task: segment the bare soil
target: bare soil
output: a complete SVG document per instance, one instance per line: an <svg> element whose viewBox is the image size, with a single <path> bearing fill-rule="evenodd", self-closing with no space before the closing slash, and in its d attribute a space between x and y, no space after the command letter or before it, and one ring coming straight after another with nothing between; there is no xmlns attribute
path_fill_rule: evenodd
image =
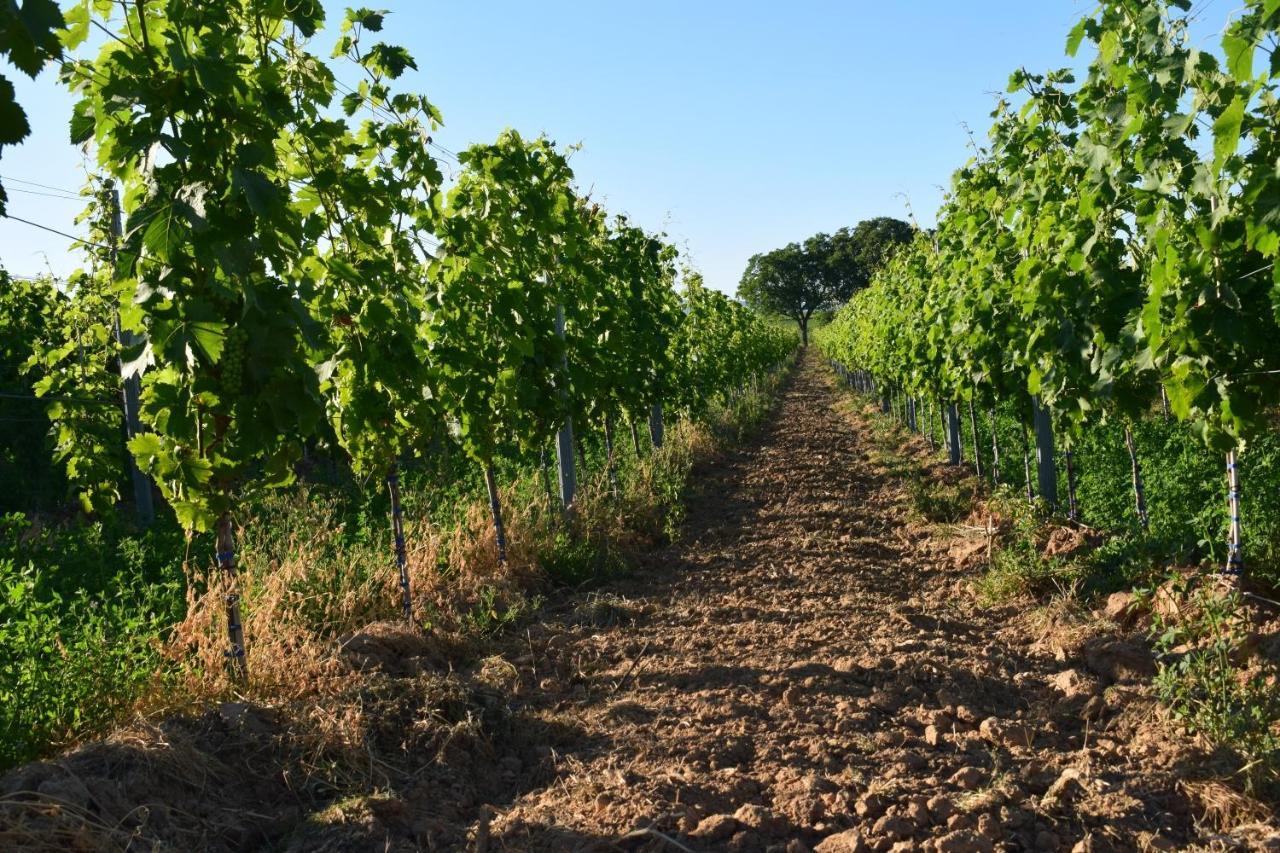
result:
<svg viewBox="0 0 1280 853"><path fill-rule="evenodd" d="M1270 809L1226 784L1218 757L1167 721L1150 696L1151 656L1140 639L1093 615L1024 605L992 609L978 603L972 585L983 561L983 539L964 526L945 530L910 519L905 485L874 450L868 422L812 355L785 385L771 420L749 441L696 470L683 535L626 578L554 601L531 623L498 639L485 658L446 654L384 625L352 641L353 690L342 706L284 713L231 704L195 719L168 721L12 773L0 783L0 846L9 849L165 849L626 851L1101 850L1280 849ZM360 763L310 744L308 733L354 713L365 721L347 748L368 753L368 769L354 776L325 767Z"/></svg>

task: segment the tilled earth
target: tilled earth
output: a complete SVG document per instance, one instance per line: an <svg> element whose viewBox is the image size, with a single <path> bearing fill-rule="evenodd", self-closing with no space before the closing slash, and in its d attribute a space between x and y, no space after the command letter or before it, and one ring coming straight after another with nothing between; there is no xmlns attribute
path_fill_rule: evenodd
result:
<svg viewBox="0 0 1280 853"><path fill-rule="evenodd" d="M482 661L442 661L421 636L377 625L347 645L361 659L349 698L288 716L233 703L199 718L155 724L11 773L0 785L0 847L44 849L370 851L882 851L1280 849L1269 809L1221 782L1226 764L1171 725L1150 697L1151 656L1140 639L1091 614L1025 605L991 609L972 594L986 537L962 526L947 531L911 520L904 482L876 451L869 423L812 355L785 384L773 415L754 439L696 470L683 535L627 579L558 599L525 629L508 632ZM338 777L332 747L306 747L315 730L354 731L342 767L363 767L358 778ZM937 465L938 478L960 476Z"/></svg>
<svg viewBox="0 0 1280 853"><path fill-rule="evenodd" d="M588 612L613 609L608 618L531 633L513 660L526 676L515 702L566 722L581 735L571 747L551 756L556 770L547 784L521 794L477 830L490 850L731 850L754 851L1178 849L1256 846L1270 834L1264 825L1232 838L1222 825L1263 817L1255 805L1208 778L1206 757L1160 722L1147 690L1152 663L1142 644L1103 632L1060 642L1050 621L1019 610L980 608L971 592L972 569L955 568L933 532L908 523L902 484L869 459L866 423L846 406L843 415L829 374L810 357L789 384L769 425L753 442L700 472L683 541L630 581L614 585Z"/></svg>

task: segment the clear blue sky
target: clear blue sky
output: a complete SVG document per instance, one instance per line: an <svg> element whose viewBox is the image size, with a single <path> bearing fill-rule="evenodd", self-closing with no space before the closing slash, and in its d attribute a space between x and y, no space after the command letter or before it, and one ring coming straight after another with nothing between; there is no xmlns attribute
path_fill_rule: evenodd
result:
<svg viewBox="0 0 1280 853"><path fill-rule="evenodd" d="M1067 31L1093 4L1084 0L802 0L793 3L661 0L638 4L575 0L554 3L400 0L382 4L390 9L386 39L409 47L421 68L411 83L441 107L447 125L435 139L452 150L492 137L505 127L586 146L573 160L581 186L650 229L664 229L714 286L732 293L747 259L753 253L879 215L906 216L900 193L909 197L921 222L929 225L951 172L967 158L963 121L984 137L995 92L1003 90L1009 73L1022 64L1036 71L1067 64L1063 51ZM17 74L18 98L32 116L33 137L0 158L0 175L61 187L80 187L85 159L66 141L71 102L49 70L34 84ZM0 263L16 274L45 270L44 254L59 275L78 267L80 258L66 240L0 219ZM77 202L11 191L10 213L76 233ZM345 4L328 4L333 31ZM326 55L333 35L321 34L315 50ZM40 188L5 181L11 190Z"/></svg>

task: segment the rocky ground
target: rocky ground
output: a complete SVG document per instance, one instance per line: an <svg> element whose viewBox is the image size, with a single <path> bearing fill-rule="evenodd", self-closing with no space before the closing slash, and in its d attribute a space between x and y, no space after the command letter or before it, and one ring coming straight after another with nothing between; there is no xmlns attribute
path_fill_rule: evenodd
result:
<svg viewBox="0 0 1280 853"><path fill-rule="evenodd" d="M684 536L629 578L552 603L539 620L500 639L492 656L450 671L407 638L365 639L365 669L380 670L376 694L393 712L385 736L406 758L380 776L372 767L362 790L317 811L288 779L298 768L262 760L287 726L251 708L210 715L199 732L201 761L218 754L219 767L257 767L256 786L199 831L134 830L136 849L161 849L148 834L221 849L564 851L883 851L1280 849L1269 809L1223 783L1214 756L1168 723L1150 697L1151 657L1141 641L1102 619L1025 606L985 607L973 596L974 560L956 562L954 535L909 519L904 484L872 453L868 422L812 356L786 385L773 418L753 440L697 471ZM75 807L85 812L121 767L92 752L97 764L62 762L88 782ZM56 772L8 782L8 796L52 782L63 799L72 797ZM162 814L167 789L154 785L125 804ZM184 781L187 809L197 791ZM169 824L187 820L173 808Z"/></svg>

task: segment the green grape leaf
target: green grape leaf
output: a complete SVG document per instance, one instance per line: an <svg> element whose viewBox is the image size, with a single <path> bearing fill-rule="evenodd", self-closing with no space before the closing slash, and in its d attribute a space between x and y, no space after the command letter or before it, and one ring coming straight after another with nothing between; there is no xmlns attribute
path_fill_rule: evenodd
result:
<svg viewBox="0 0 1280 853"><path fill-rule="evenodd" d="M1238 148L1246 103L1244 98L1237 96L1214 122L1213 126L1214 142L1214 164L1216 169L1222 169L1227 159L1235 153Z"/></svg>
<svg viewBox="0 0 1280 853"><path fill-rule="evenodd" d="M1222 45L1226 58L1228 71L1239 83L1248 83L1253 78L1253 59L1256 47L1251 37L1239 34L1237 28L1233 27L1228 29L1222 38Z"/></svg>

